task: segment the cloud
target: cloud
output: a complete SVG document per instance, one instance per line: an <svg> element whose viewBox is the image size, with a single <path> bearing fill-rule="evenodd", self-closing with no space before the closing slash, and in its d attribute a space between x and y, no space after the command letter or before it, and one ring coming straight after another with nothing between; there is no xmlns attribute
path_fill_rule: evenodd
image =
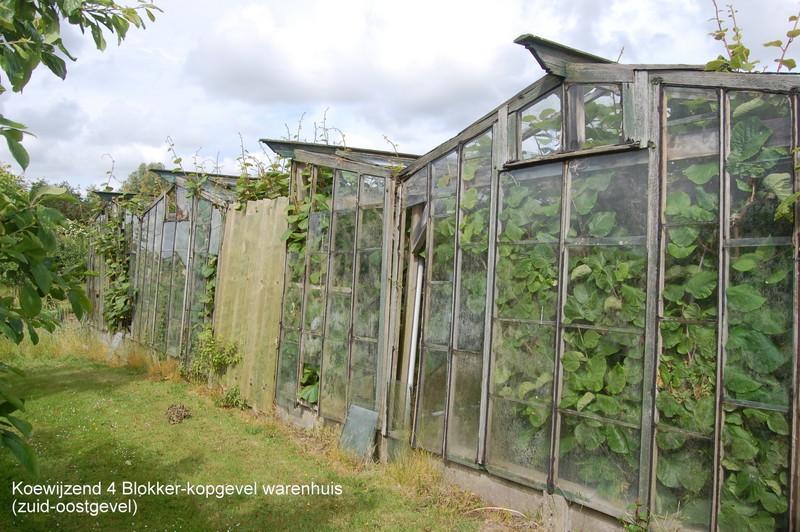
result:
<svg viewBox="0 0 800 532"><path fill-rule="evenodd" d="M124 178L142 162L171 163L164 139L169 135L187 162L197 152L201 158L221 162L224 171L235 172L235 160L240 150L240 132L249 150L258 152L257 138L285 136L305 111L302 136L311 139L327 108L327 123L344 131L348 145L390 149L384 134L404 151L425 153L543 75L528 51L512 42L521 33L532 33L615 60L624 46L623 63L702 63L719 54L722 48L710 38L712 9L706 0L673 0L660 2L572 0L499 0L491 3L479 0L408 0L400 4L359 0L332 3L318 0L291 2L244 0L172 2L145 31L132 30L119 48L110 40L106 52L95 51L90 37L65 24L65 39L79 60L69 64L66 82L39 68L23 95L0 95L2 113L28 124L40 137L26 141L33 159L27 175L57 180L69 179L84 186L104 179L110 153L116 161L116 174ZM760 2L741 2L739 20L755 55L768 63L772 58L759 45L786 33L786 18L798 8L793 0L764 0ZM0 158L10 159L3 145Z"/></svg>

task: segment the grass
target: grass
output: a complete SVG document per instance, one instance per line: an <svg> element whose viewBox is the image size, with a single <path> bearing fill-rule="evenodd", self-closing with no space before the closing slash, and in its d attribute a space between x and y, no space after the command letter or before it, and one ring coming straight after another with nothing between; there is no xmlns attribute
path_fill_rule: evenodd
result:
<svg viewBox="0 0 800 532"><path fill-rule="evenodd" d="M154 529L159 530L320 530L356 529L419 530L469 530L503 527L502 521L486 522L466 513L483 505L480 500L443 483L439 466L427 456L413 452L399 462L387 465L359 463L338 450L335 429L307 431L285 425L272 416L214 407L214 399L205 389L180 381L173 365L151 366L142 357L132 356L133 367L108 359L106 348L77 327L54 336L45 334L39 347L0 344L0 359L23 369L27 375L14 381L13 386L28 399L25 417L35 426L31 442L40 458L41 478L33 479L5 452L0 452L0 530ZM137 496L138 513L101 515L35 514L12 516L11 484L18 480L39 484L116 482L118 487L122 481L211 484L244 484L249 483L342 485L341 496L254 496L232 495L221 499L192 496ZM192 416L179 424L169 424L165 412L171 404L184 404ZM126 500L118 492L88 499L109 502ZM36 495L19 499L36 500Z"/></svg>

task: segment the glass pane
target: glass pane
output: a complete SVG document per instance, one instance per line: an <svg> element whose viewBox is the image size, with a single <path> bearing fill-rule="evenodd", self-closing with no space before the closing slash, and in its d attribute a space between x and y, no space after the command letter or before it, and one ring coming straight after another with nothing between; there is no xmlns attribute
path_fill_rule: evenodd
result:
<svg viewBox="0 0 800 532"><path fill-rule="evenodd" d="M780 201L793 193L793 164L790 150L791 142L790 98L784 95L749 92L730 92L731 123L730 146L726 159L726 168L730 181L731 206L730 217L730 234L732 238L779 236L792 235L793 220L790 216L775 220L775 212Z"/></svg>
<svg viewBox="0 0 800 532"><path fill-rule="evenodd" d="M358 268L355 291L354 335L378 339L381 310L381 290L382 252L379 248L375 250L359 252L358 261Z"/></svg>
<svg viewBox="0 0 800 532"><path fill-rule="evenodd" d="M218 207L214 206L212 211L211 226L209 249L209 254L218 256L220 248L224 223L224 217L221 211Z"/></svg>
<svg viewBox="0 0 800 532"><path fill-rule="evenodd" d="M309 288L306 293L306 302L304 312L304 330L309 331L313 331L321 333L323 324L325 307L325 295L323 290L316 288Z"/></svg>
<svg viewBox="0 0 800 532"><path fill-rule="evenodd" d="M346 414L347 373L348 365L348 343L327 338L324 345L324 356L322 369L320 402L322 415L327 418L342 421Z"/></svg>
<svg viewBox="0 0 800 532"><path fill-rule="evenodd" d="M155 329L154 346L160 351L165 351L168 333L168 321L170 305L170 288L172 280L173 249L175 238L176 222L164 222L162 241L162 246L160 256L160 274L155 313Z"/></svg>
<svg viewBox="0 0 800 532"><path fill-rule="evenodd" d="M710 523L712 495L713 443L710 439L691 437L682 432L673 430L658 430L656 434L657 454L656 473L655 514L652 521L656 530L681 530L685 527L707 528Z"/></svg>
<svg viewBox="0 0 800 532"><path fill-rule="evenodd" d="M714 226L681 226L670 227L667 231L663 297L664 301L664 315L689 320L716 320L717 314L718 257L718 228Z"/></svg>
<svg viewBox="0 0 800 532"><path fill-rule="evenodd" d="M287 252L287 282L303 283L305 274L305 253Z"/></svg>
<svg viewBox="0 0 800 532"><path fill-rule="evenodd" d="M483 352L485 322L487 265L485 256L464 252L462 255L459 280L459 302L457 328L455 343L455 348L475 352Z"/></svg>
<svg viewBox="0 0 800 532"><path fill-rule="evenodd" d="M646 250L642 247L596 246L590 247L570 248L568 260L569 285L563 312L565 324L581 324L612 327L643 328L645 320L646 284Z"/></svg>
<svg viewBox="0 0 800 532"><path fill-rule="evenodd" d="M325 287L327 280L328 258L328 254L323 252L324 253L311 253L309 257L308 274L308 281L310 285L321 287Z"/></svg>
<svg viewBox="0 0 800 532"><path fill-rule="evenodd" d="M361 224L359 228L358 244L359 248L380 248L383 240L383 208L360 209L361 219Z"/></svg>
<svg viewBox="0 0 800 532"><path fill-rule="evenodd" d="M279 403L285 407L290 408L294 406L296 400L297 380L297 367L299 360L299 339L296 332L284 332L280 347L276 396Z"/></svg>
<svg viewBox="0 0 800 532"><path fill-rule="evenodd" d="M436 281L453 281L455 249L455 238L456 220L455 211L452 210L443 217L436 217L431 220L432 226L432 232L431 255L428 261L430 265L430 279ZM440 200L434 200L434 205L438 206Z"/></svg>
<svg viewBox="0 0 800 532"><path fill-rule="evenodd" d="M425 343L443 346L449 345L451 326L453 286L452 283L438 283L430 285L430 297L426 304L427 308L427 320L425 326Z"/></svg>
<svg viewBox="0 0 800 532"><path fill-rule="evenodd" d="M563 389L559 408L588 413L605 418L621 421L638 426L641 420L642 384L644 341L643 336L614 332L573 329L564 332L565 351L562 357L563 377Z"/></svg>
<svg viewBox="0 0 800 532"><path fill-rule="evenodd" d="M334 210L347 210L356 208L358 188L358 176L356 173L342 170L338 170L336 177L336 191L334 201Z"/></svg>
<svg viewBox="0 0 800 532"><path fill-rule="evenodd" d="M726 394L731 397L776 405L788 406L792 374L793 346L793 260L791 246L779 247L735 248L730 250L730 279L726 294L728 317L728 330L726 348L726 362L724 379Z"/></svg>
<svg viewBox="0 0 800 532"><path fill-rule="evenodd" d="M561 98L561 89L559 88L519 112L520 143L521 147L520 159L528 159L543 155L548 155L560 151L561 147L562 123Z"/></svg>
<svg viewBox="0 0 800 532"><path fill-rule="evenodd" d="M327 252L328 248L328 230L330 222L330 212L326 211L314 212L309 214L309 226L307 240L307 247L310 252Z"/></svg>
<svg viewBox="0 0 800 532"><path fill-rule="evenodd" d="M659 359L656 404L660 424L701 434L711 435L714 431L715 418L717 334L716 327L672 322L661 322L662 352Z"/></svg>
<svg viewBox="0 0 800 532"><path fill-rule="evenodd" d="M488 185L491 179L492 145L492 132L491 129L465 144L462 151L462 182L466 188L471 188Z"/></svg>
<svg viewBox="0 0 800 532"><path fill-rule="evenodd" d="M520 244L499 244L496 272L496 292L495 299L496 313L498 317L545 321L555 321L558 290L558 255L556 246L547 244L524 245Z"/></svg>
<svg viewBox="0 0 800 532"><path fill-rule="evenodd" d="M583 126L583 139L580 143L580 148L589 148L597 146L620 144L624 141L621 96L620 87L616 85L572 85L569 89L571 98L576 102L582 102L583 106L584 124L578 124L578 128Z"/></svg>
<svg viewBox="0 0 800 532"><path fill-rule="evenodd" d="M448 456L457 457L471 462L476 460L477 454L482 383L482 356L477 354L454 352L452 370L452 388L453 392L448 423Z"/></svg>
<svg viewBox="0 0 800 532"><path fill-rule="evenodd" d="M723 481L720 494L719 530L788 530L788 501L790 489L789 457L790 449L790 426L788 416L780 412L743 408L726 408L725 420L722 437L723 447Z"/></svg>
<svg viewBox="0 0 800 532"><path fill-rule="evenodd" d="M361 178L361 183L359 203L360 207L373 206L383 207L384 201L385 178L367 175L363 175Z"/></svg>
<svg viewBox="0 0 800 532"><path fill-rule="evenodd" d="M377 342L367 342L355 340L352 345L351 364L350 399L351 403L371 410L375 409L376 394Z"/></svg>
<svg viewBox="0 0 800 532"><path fill-rule="evenodd" d="M489 186L491 179L492 134L490 130L466 144L462 152L462 190L460 202L461 212L461 219L459 231L459 244L461 251L460 271L458 278L458 307L455 348L475 352L482 352L485 326L486 289L491 191Z"/></svg>
<svg viewBox="0 0 800 532"><path fill-rule="evenodd" d="M560 456L559 463L559 485L563 491L570 493L579 500L596 501L603 501L624 511L637 500L638 492L639 458L640 434L638 430L606 422L568 415L563 415L561 423Z"/></svg>
<svg viewBox="0 0 800 532"><path fill-rule="evenodd" d="M188 221L176 222L174 253L173 252L173 276L170 299L170 310L169 327L167 343L167 352L172 356L178 356L181 331L181 323L183 315L184 299L186 287L189 235L190 225Z"/></svg>
<svg viewBox="0 0 800 532"><path fill-rule="evenodd" d="M562 164L554 164L508 173L502 173L500 177L502 199L498 218L500 223L499 240L504 241L535 240L557 242L560 235Z"/></svg>
<svg viewBox="0 0 800 532"><path fill-rule="evenodd" d="M431 166L431 172L432 194L437 197L442 196L450 196L455 195L455 189L457 178L457 172L458 160L456 151L452 151L446 155L434 161Z"/></svg>
<svg viewBox="0 0 800 532"><path fill-rule="evenodd" d="M303 290L302 285L292 283L287 285L284 297L283 316L283 328L299 329L301 325L301 320L302 298Z"/></svg>
<svg viewBox="0 0 800 532"><path fill-rule="evenodd" d="M441 453L446 397L447 371L447 359L448 355L446 351L431 350L425 349L422 357L420 395L416 423L416 444L420 447L437 454Z"/></svg>
<svg viewBox="0 0 800 532"><path fill-rule="evenodd" d="M404 184L402 191L404 208L408 208L427 201L428 173L427 166L414 173Z"/></svg>
<svg viewBox="0 0 800 532"><path fill-rule="evenodd" d="M496 321L493 348L492 395L520 402L533 402L539 404L550 404L551 399L555 352L555 334L553 326L512 322ZM537 430L542 425L534 425Z"/></svg>
<svg viewBox="0 0 800 532"><path fill-rule="evenodd" d="M330 293L328 300L329 307L328 312L328 317L326 323L326 337L343 342L347 340L349 336L351 303L351 296L347 294Z"/></svg>
<svg viewBox="0 0 800 532"><path fill-rule="evenodd" d="M334 173L333 169L326 167L316 166L317 173L313 197L313 203L312 210L317 211L330 210L330 200L332 193Z"/></svg>
<svg viewBox="0 0 800 532"><path fill-rule="evenodd" d="M488 463L526 479L544 481L548 472L551 420L552 386L554 371L555 347L555 328L550 326L495 320L493 347L493 367L491 375L489 438L487 453Z"/></svg>
<svg viewBox="0 0 800 532"><path fill-rule="evenodd" d="M718 219L719 201L719 108L717 91L713 89L666 88L665 92L667 119L666 129L667 175L666 218L669 223L689 224L707 222L716 223Z"/></svg>
<svg viewBox="0 0 800 532"><path fill-rule="evenodd" d="M500 469L522 479L543 483L547 482L547 472L549 468L551 411L550 405L545 403L524 403L493 396L491 403L490 433L487 448L487 463L493 467Z"/></svg>
<svg viewBox="0 0 800 532"><path fill-rule="evenodd" d="M569 168L572 176L571 191L571 209L569 237L595 238L637 236L646 234L646 226L648 207L646 191L647 184L648 160L647 153L640 151L631 154L611 155L571 161Z"/></svg>
<svg viewBox="0 0 800 532"><path fill-rule="evenodd" d="M302 336L302 351L304 368L311 367L315 369L318 373L322 354L323 337L319 335L304 332Z"/></svg>

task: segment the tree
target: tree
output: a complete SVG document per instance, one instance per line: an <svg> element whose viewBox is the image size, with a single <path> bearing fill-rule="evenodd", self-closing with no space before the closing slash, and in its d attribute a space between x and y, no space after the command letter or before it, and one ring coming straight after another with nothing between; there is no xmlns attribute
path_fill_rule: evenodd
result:
<svg viewBox="0 0 800 532"><path fill-rule="evenodd" d="M141 163L137 169L129 175L123 183L121 188L122 192L128 192L137 194L146 201L150 201L163 193L168 188L168 184L155 173L150 170L163 170L165 166L161 163Z"/></svg>
<svg viewBox="0 0 800 532"><path fill-rule="evenodd" d="M14 92L21 92L30 79L34 70L41 64L64 80L67 71L65 58L76 61L62 41L60 29L64 22L78 27L84 33L89 30L97 48L102 51L106 46L104 31L115 34L119 44L124 39L131 25L137 28L145 28L141 12L151 21L155 20L154 11L161 11L153 4L139 0L135 7L124 6L110 0L1 0L0 5L0 66L8 78L4 81L9 84ZM23 134L30 134L24 125L0 115L0 135L5 137L12 156L23 169L29 165L29 156L22 144ZM0 94L7 88L0 82Z"/></svg>
<svg viewBox="0 0 800 532"><path fill-rule="evenodd" d="M65 225L65 218L59 210L46 204L54 199L69 201L66 189L42 185L34 190L27 190L16 176L3 167L0 171L0 334L19 344L26 336L34 343L38 342L37 329L53 330L57 324L55 315L45 310L44 302L68 300L74 313L80 318L91 307L82 287L85 268L83 264L60 264L55 231ZM41 64L63 80L67 72L65 59L75 60L63 43L60 31L63 22L76 26L84 33L89 29L97 49L104 50L106 46L104 32L109 31L121 44L131 25L143 29L142 12L151 21L155 20L154 12L159 10L155 5L139 0L135 7L127 7L110 0L0 0L0 67L8 79L0 81L0 94L6 90L3 82L10 84L13 91L20 92L29 81L34 70ZM6 447L30 472L37 472L35 455L25 440L31 433L31 424L13 414L24 409L24 402L7 386L7 376L20 371L0 362L0 447ZM29 165L29 156L22 144L23 135L28 133L24 125L0 115L0 135L4 136L13 157L23 169Z"/></svg>

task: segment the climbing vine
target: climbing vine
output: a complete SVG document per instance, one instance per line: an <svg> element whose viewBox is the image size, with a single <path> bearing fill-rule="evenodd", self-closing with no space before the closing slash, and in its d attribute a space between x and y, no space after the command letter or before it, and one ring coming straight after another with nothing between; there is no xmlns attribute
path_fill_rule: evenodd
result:
<svg viewBox="0 0 800 532"><path fill-rule="evenodd" d="M106 209L106 220L95 225L93 237L93 244L95 252L102 258L106 267L106 277L108 284L103 294L103 319L110 332L114 332L126 329L130 325L133 309L133 297L132 288L129 277L130 244L126 236L124 219L126 211L122 205L118 205L113 209Z"/></svg>

